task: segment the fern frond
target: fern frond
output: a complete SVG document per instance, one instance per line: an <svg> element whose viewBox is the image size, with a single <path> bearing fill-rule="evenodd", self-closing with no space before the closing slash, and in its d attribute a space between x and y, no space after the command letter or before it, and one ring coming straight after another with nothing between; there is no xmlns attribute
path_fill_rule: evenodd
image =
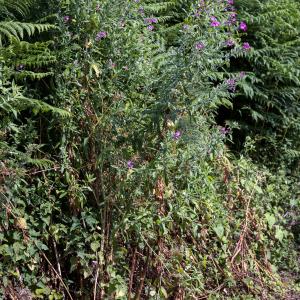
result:
<svg viewBox="0 0 300 300"><path fill-rule="evenodd" d="M157 14L166 11L172 7L174 7L176 5L174 1L166 1L164 2L158 3L154 3L148 4L144 6L144 10L148 13Z"/></svg>
<svg viewBox="0 0 300 300"><path fill-rule="evenodd" d="M54 74L51 72L38 72L40 73L29 71L16 72L18 71L14 72L13 73L14 77L18 79L31 78L29 79L36 80L40 80L46 77L52 76Z"/></svg>
<svg viewBox="0 0 300 300"><path fill-rule="evenodd" d="M63 117L68 117L71 115L68 111L55 107L40 100L31 98L25 97L22 93L21 87L17 86L13 83L10 87L0 86L0 112L3 111L8 113L13 112L15 116L21 111L27 109L32 109L33 113L45 112L49 112L57 114Z"/></svg>
<svg viewBox="0 0 300 300"><path fill-rule="evenodd" d="M19 1L11 0L0 0L0 15L8 16L13 13L16 13L22 16L24 16L28 15L30 11L30 7L33 5L34 1L32 0L17 0Z"/></svg>
<svg viewBox="0 0 300 300"><path fill-rule="evenodd" d="M63 117L67 117L71 116L71 113L67 111L53 106L46 103L42 101L37 99L33 99L22 96L18 96L20 97L16 97L16 99L20 105L20 109L21 107L24 109L30 108L32 109L34 113L44 112L48 112L55 113Z"/></svg>
<svg viewBox="0 0 300 300"><path fill-rule="evenodd" d="M52 75L52 72L47 72L40 70L43 69L47 66L56 62L56 58L49 49L49 45L53 42L43 42L29 43L24 41L20 41L14 38L13 38L10 45L1 49L0 50L0 55L5 62L7 66L10 66L12 71L9 73L16 78L23 79L23 78L40 79ZM20 65L25 67L21 70L16 70Z"/></svg>
<svg viewBox="0 0 300 300"><path fill-rule="evenodd" d="M48 168L54 165L54 162L48 159L44 159L30 158L27 157L26 162L27 160L27 163L31 164L41 169L46 168Z"/></svg>
<svg viewBox="0 0 300 300"><path fill-rule="evenodd" d="M14 38L18 40L22 40L23 39L25 34L29 37L33 35L37 32L40 33L55 28L55 26L50 24L40 24L26 23L14 21L3 21L1 22L0 23L0 46L4 39L5 38L9 40L13 39Z"/></svg>

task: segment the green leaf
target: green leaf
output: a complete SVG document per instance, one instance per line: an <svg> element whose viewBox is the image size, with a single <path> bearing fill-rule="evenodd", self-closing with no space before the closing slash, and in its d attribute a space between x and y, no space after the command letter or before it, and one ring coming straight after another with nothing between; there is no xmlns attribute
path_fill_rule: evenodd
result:
<svg viewBox="0 0 300 300"><path fill-rule="evenodd" d="M281 242L282 242L283 239L285 235L285 231L280 228L282 227L278 226L276 228L275 238Z"/></svg>
<svg viewBox="0 0 300 300"><path fill-rule="evenodd" d="M100 243L97 241L95 241L91 243L91 248L95 253L100 247Z"/></svg>
<svg viewBox="0 0 300 300"><path fill-rule="evenodd" d="M160 292L161 297L162 296L166 299L168 299L168 294L164 287L162 286L161 285Z"/></svg>
<svg viewBox="0 0 300 300"><path fill-rule="evenodd" d="M224 228L222 224L218 224L218 225L213 228L213 229L217 235L220 239L224 236Z"/></svg>
<svg viewBox="0 0 300 300"><path fill-rule="evenodd" d="M267 222L270 229L272 228L276 221L276 219L274 215L269 213L266 213L265 216L265 218Z"/></svg>

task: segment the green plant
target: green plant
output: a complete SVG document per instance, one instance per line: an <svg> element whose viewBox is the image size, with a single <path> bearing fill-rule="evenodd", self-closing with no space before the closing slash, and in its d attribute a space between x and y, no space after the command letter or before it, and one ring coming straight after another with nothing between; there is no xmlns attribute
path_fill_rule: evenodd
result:
<svg viewBox="0 0 300 300"><path fill-rule="evenodd" d="M248 25L248 31L241 36L251 44L252 49L248 56L238 55L231 65L232 72L245 71L245 79L241 81L236 95L233 99L233 109L227 118L233 121L238 121L240 129L236 134L237 139L248 135L255 141L256 151L252 156L275 167L283 163L296 172L299 161L299 145L298 141L299 129L299 54L299 32L300 28L299 17L299 2L292 0L272 1L274 0L249 2L241 0L237 2L240 20L244 20ZM270 152L273 156L270 162Z"/></svg>
<svg viewBox="0 0 300 300"><path fill-rule="evenodd" d="M251 55L240 46L232 52L225 50L229 39L239 40L240 36L234 33L236 27L227 23L233 8L227 1L99 1L66 0L59 2L37 3L40 18L60 11L55 17L45 17L55 21L56 29L51 42L45 42L47 35L33 36L29 40L5 39L2 55L2 79L0 88L1 140L0 157L1 181L0 199L3 210L0 216L0 272L3 297L19 297L22 292L38 299L172 299L255 299L263 294L270 298L275 295L284 297L286 290L280 278L280 271L288 268L297 272L293 236L288 228L297 216L285 217L291 210L298 207L297 186L284 172L274 174L264 166L253 163L248 154L254 147L251 139L247 140L245 156L233 156L225 144L233 140L232 131L215 123L214 118L219 106L231 106L232 82L226 71L232 55ZM14 61L27 67L15 69Z"/></svg>

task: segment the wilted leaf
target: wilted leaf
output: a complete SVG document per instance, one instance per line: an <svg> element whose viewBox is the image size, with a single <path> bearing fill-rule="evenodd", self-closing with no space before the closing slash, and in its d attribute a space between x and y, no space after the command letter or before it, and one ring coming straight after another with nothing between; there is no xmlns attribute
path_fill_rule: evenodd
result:
<svg viewBox="0 0 300 300"><path fill-rule="evenodd" d="M15 226L20 229L25 230L27 229L27 223L25 218L16 218L15 221Z"/></svg>

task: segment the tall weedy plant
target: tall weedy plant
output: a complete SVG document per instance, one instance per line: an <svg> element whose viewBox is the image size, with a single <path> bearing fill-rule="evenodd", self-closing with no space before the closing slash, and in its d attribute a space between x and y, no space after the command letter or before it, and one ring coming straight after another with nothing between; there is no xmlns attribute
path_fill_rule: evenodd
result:
<svg viewBox="0 0 300 300"><path fill-rule="evenodd" d="M244 294L258 295L274 293L276 280L280 281L275 269L283 262L292 268L293 256L291 235L286 229L280 202L293 194L283 176L274 177L264 168L259 168L246 158L234 159L223 144L231 135L229 127L218 127L214 121L214 114L221 105L230 105L230 96L245 77L239 72L228 77L226 70L232 55L248 55L250 45L236 34L237 29L246 24L238 23L233 1L131 1L127 0L99 1L64 0L59 3L51 2L49 14L57 13L57 32L53 37L52 47L57 63L52 69L54 76L46 81L50 94L47 98L55 108L51 107L52 114L43 114L40 120L24 110L20 119L29 119L32 128L30 141L39 141L28 145L25 152L31 159L15 172L16 158L8 155L2 167L6 175L0 178L6 189L0 192L5 206L1 216L0 251L4 258L1 262L3 297L18 297L22 294L43 299L197 299L213 297L218 293L222 297L240 298ZM26 92L36 95L43 93L41 87L26 82ZM21 138L18 129L7 137L7 143ZM15 147L20 153L23 145L19 142ZM229 52L234 42L236 48Z"/></svg>

